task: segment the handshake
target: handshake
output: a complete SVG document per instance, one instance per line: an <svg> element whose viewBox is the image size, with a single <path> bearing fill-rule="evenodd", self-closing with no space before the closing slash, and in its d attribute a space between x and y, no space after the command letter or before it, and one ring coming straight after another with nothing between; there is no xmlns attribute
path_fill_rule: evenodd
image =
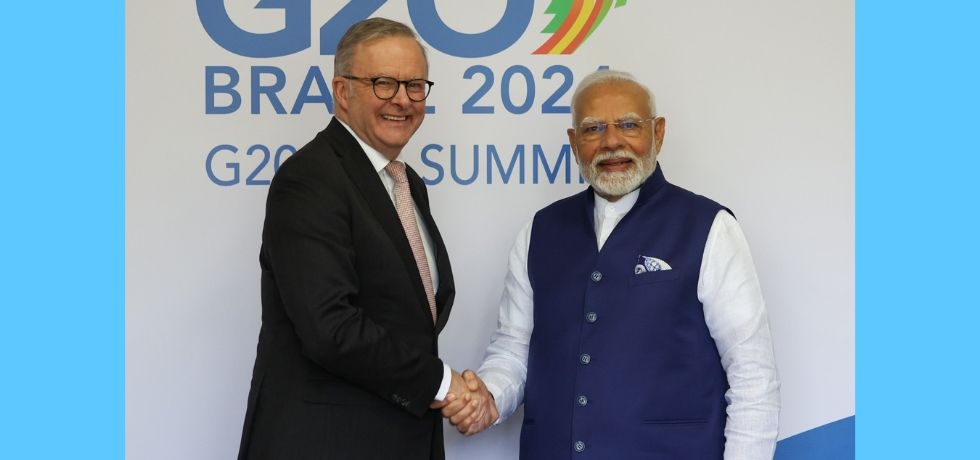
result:
<svg viewBox="0 0 980 460"><path fill-rule="evenodd" d="M449 391L444 400L433 402L430 407L441 410L442 415L461 433L467 436L481 432L498 420L499 414L493 396L482 381L473 370L467 370L460 374L453 370Z"/></svg>

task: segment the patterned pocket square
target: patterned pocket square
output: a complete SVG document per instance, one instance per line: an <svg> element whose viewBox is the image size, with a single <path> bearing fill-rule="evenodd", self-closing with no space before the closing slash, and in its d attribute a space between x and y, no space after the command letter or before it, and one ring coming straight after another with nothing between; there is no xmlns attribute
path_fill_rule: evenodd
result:
<svg viewBox="0 0 980 460"><path fill-rule="evenodd" d="M635 274L639 274L656 271L671 270L672 268L668 263L660 259L653 257L639 255L635 267Z"/></svg>

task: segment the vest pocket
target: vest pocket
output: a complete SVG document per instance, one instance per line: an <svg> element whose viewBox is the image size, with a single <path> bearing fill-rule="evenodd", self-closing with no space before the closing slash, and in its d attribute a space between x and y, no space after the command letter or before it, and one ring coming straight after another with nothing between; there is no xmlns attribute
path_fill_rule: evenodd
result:
<svg viewBox="0 0 980 460"><path fill-rule="evenodd" d="M666 270L647 272L628 276L628 286L635 286L654 283L670 281L675 280L681 276L679 270L670 269L672 270Z"/></svg>

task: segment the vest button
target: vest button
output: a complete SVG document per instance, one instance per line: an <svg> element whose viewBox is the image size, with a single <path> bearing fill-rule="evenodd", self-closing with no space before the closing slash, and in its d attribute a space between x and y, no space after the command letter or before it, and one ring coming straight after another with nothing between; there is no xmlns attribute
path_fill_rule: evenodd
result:
<svg viewBox="0 0 980 460"><path fill-rule="evenodd" d="M588 312L586 315L586 321L589 323L595 323L597 319L597 313L595 312Z"/></svg>
<svg viewBox="0 0 980 460"><path fill-rule="evenodd" d="M601 272L597 271L593 271L591 274L591 278L593 282L598 282L602 279L602 275Z"/></svg>
<svg viewBox="0 0 980 460"><path fill-rule="evenodd" d="M589 354L585 353L580 355L580 362L584 365L585 365L589 364L591 360L591 356Z"/></svg>
<svg viewBox="0 0 980 460"><path fill-rule="evenodd" d="M586 446L584 442L582 441L576 441L574 444L574 448L575 452L580 453L584 451Z"/></svg>
<svg viewBox="0 0 980 460"><path fill-rule="evenodd" d="M582 407L587 406L588 402L588 398L584 395L580 395L577 399L577 404Z"/></svg>

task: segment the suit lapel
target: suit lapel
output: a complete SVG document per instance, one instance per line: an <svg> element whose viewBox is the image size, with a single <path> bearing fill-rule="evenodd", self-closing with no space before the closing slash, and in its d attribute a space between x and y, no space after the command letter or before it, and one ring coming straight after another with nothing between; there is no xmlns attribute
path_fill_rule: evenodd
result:
<svg viewBox="0 0 980 460"><path fill-rule="evenodd" d="M335 143L334 150L351 181L364 199L395 247L405 269L413 280L417 300L424 309L419 309L426 317L431 318L427 301L419 272L413 254L393 203L372 164L354 137L334 118L325 130L326 137ZM412 189L413 197L416 193L413 183Z"/></svg>
<svg viewBox="0 0 980 460"><path fill-rule="evenodd" d="M449 308L446 306L451 306L455 294L454 279L445 245L431 212L428 198L423 181L411 167L407 166L406 169L412 195L414 201L418 207L422 218L434 246L433 251L436 258L436 265L439 275L439 286L435 296L437 311L437 330L441 329L445 324L448 318Z"/></svg>

